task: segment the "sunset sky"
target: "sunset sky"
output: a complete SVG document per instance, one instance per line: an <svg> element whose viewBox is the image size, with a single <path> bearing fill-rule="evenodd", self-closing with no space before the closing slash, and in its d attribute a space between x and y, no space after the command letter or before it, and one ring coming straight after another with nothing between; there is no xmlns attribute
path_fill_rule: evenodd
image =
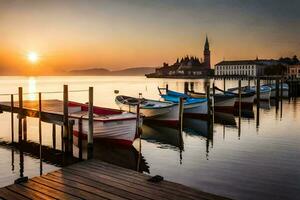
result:
<svg viewBox="0 0 300 200"><path fill-rule="evenodd" d="M82 68L103 67L113 70L131 67L155 67L160 65L164 62L172 63L179 57L186 55L194 55L202 58L205 35L208 35L211 46L212 60L213 64L224 59L253 59L257 56L261 58L277 58L281 56L292 56L296 54L300 55L300 0L294 0L236 0L100 0L0 0L0 65L2 72L34 71L37 67L39 71L50 72ZM38 56L37 62L30 62L27 55L34 51Z"/></svg>

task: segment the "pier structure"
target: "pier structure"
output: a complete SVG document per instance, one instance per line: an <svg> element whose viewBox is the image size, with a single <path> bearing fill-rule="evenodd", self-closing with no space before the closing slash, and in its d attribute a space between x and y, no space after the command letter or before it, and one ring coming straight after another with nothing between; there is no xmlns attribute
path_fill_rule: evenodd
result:
<svg viewBox="0 0 300 200"><path fill-rule="evenodd" d="M38 118L39 120L39 134L40 156L42 158L42 128L41 123L44 122L52 124L52 129L53 149L56 149L56 126L60 126L62 131L61 133L62 141L62 151L64 154L73 156L73 131L75 120L78 120L78 131L79 129L78 137L79 159L82 159L82 141L83 137L82 126L82 117L75 114L70 114L68 105L69 99L69 92L79 92L88 91L88 110L81 112L81 116L85 115L88 120L87 157L89 159L93 157L93 120L94 122L93 113L93 87L89 87L89 90L78 90L68 91L68 85L63 85L63 92L58 92L63 94L63 100L52 99L48 100L42 100L42 92L37 93L39 98L36 100L24 100L22 96L24 95L22 86L18 88L18 94L5 94L11 96L10 101L0 102L0 112L11 112L11 144L22 144L22 142L27 140L27 117ZM15 142L14 133L15 133L14 126L14 113L17 113L18 123L18 140ZM15 95L18 95L18 101L13 100Z"/></svg>

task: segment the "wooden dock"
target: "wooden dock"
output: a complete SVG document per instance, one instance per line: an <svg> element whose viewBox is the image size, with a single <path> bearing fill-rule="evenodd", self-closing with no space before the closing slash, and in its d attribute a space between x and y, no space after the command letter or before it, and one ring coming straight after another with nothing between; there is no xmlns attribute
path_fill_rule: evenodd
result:
<svg viewBox="0 0 300 200"><path fill-rule="evenodd" d="M157 200L167 199L172 200L180 199L195 200L215 200L228 199L226 198L214 195L193 189L183 185L163 180L163 181L157 183L148 181L150 176L103 162L99 160L92 159L90 160L78 163L47 174L39 177L35 177L25 182L8 186L0 189L0 198L17 200L40 199L114 199L119 200L123 199L136 200L148 199Z"/></svg>

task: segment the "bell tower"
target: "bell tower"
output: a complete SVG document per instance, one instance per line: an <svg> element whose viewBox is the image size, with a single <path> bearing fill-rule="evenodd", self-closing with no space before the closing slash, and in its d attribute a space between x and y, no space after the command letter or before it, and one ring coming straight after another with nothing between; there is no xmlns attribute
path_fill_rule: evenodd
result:
<svg viewBox="0 0 300 200"><path fill-rule="evenodd" d="M208 38L206 35L206 39L204 47L204 66L209 69L211 68L210 57L210 52Z"/></svg>

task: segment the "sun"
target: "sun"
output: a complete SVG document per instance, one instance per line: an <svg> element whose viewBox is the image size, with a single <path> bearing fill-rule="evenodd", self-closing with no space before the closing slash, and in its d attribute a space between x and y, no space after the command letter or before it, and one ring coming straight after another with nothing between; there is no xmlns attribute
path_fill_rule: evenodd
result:
<svg viewBox="0 0 300 200"><path fill-rule="evenodd" d="M38 62L39 58L39 55L35 52L30 52L27 54L27 58L31 63L35 63Z"/></svg>

